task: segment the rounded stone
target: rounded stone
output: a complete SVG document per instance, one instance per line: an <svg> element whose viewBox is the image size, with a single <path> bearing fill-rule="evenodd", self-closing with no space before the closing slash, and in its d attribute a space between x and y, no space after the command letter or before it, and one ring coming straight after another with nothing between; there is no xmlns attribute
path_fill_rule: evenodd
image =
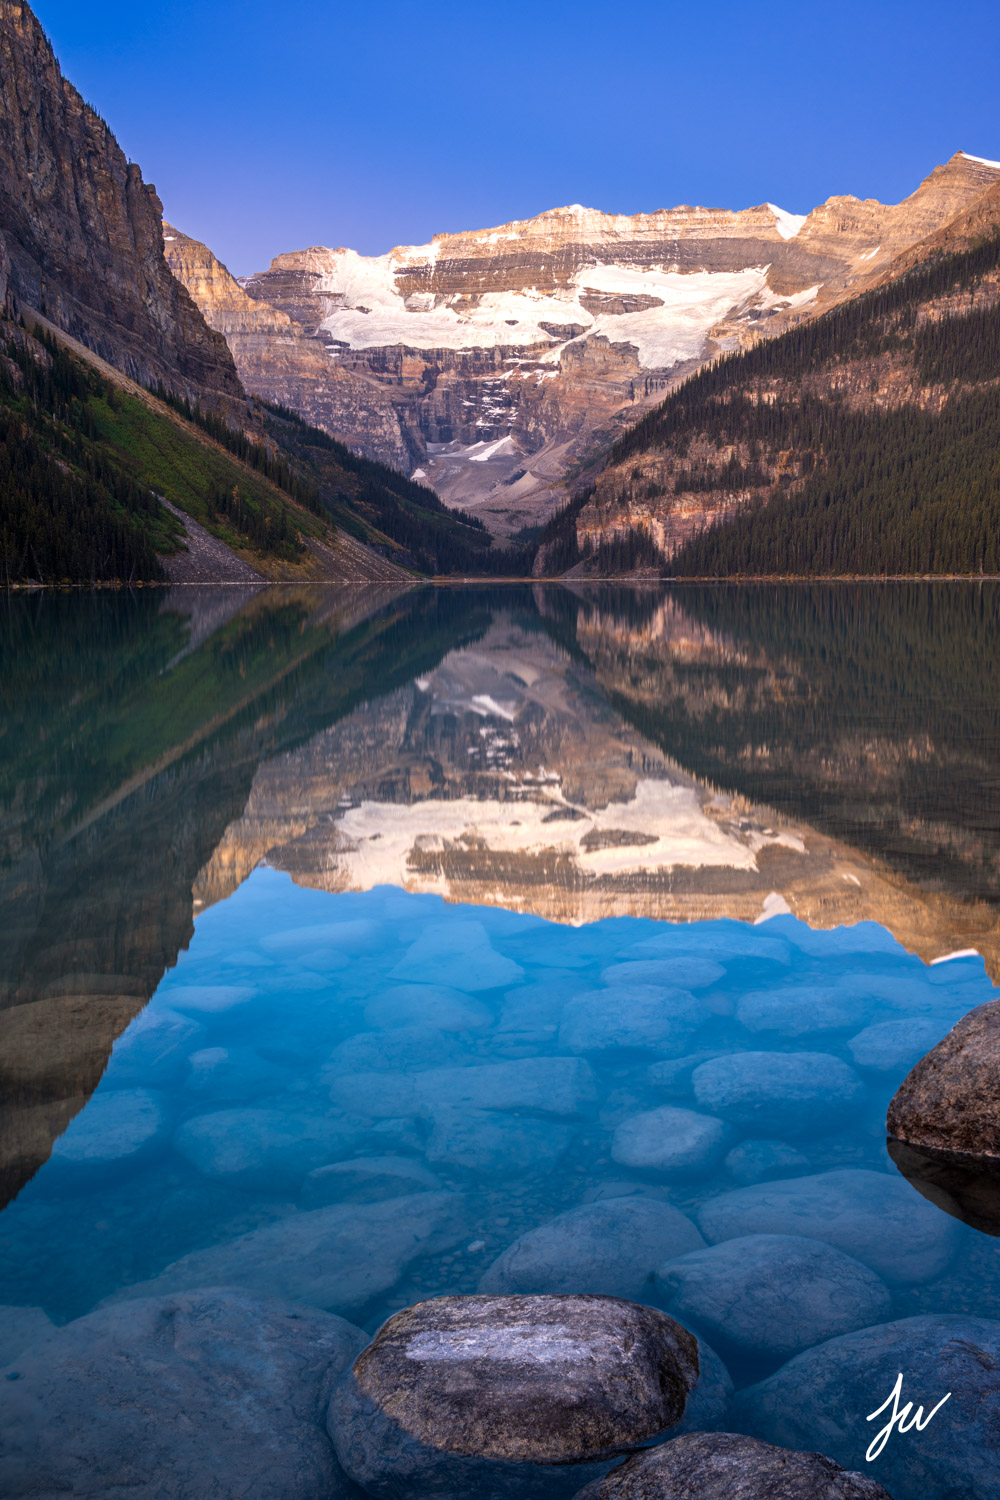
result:
<svg viewBox="0 0 1000 1500"><path fill-rule="evenodd" d="M763 1138L745 1140L731 1150L725 1158L724 1166L734 1180L741 1186L753 1185L767 1180L800 1174L808 1171L809 1161L803 1154L790 1145L782 1141Z"/></svg>
<svg viewBox="0 0 1000 1500"><path fill-rule="evenodd" d="M100 1310L57 1330L17 1359L17 1381L5 1382L0 1414L0 1493L13 1496L63 1495L98 1500L142 1494L172 1500L211 1495L216 1500L238 1500L251 1494L258 1500L336 1500L352 1493L338 1465L323 1420L333 1381L366 1344L366 1334L339 1318L282 1302L215 1290L134 1301Z"/></svg>
<svg viewBox="0 0 1000 1500"><path fill-rule="evenodd" d="M737 1003L737 1016L742 1025L751 1032L780 1032L783 1037L793 1038L812 1034L846 1029L857 1030L871 1016L872 998L850 985L835 986L790 986L770 990L746 993Z"/></svg>
<svg viewBox="0 0 1000 1500"><path fill-rule="evenodd" d="M944 1272L957 1246L957 1226L920 1197L897 1176L861 1169L842 1169L739 1189L707 1201L697 1216L704 1236L712 1243L758 1234L788 1234L821 1240L866 1264L891 1285L931 1281Z"/></svg>
<svg viewBox="0 0 1000 1500"><path fill-rule="evenodd" d="M849 1041L848 1048L859 1068L875 1072L904 1075L933 1047L939 1043L952 1024L951 1019L913 1016L907 1018L882 1021L867 1027Z"/></svg>
<svg viewBox="0 0 1000 1500"><path fill-rule="evenodd" d="M50 1158L50 1169L58 1169L60 1173L104 1171L131 1163L151 1152L163 1142L170 1126L164 1096L151 1090L136 1088L130 1089L98 1090L55 1143Z"/></svg>
<svg viewBox="0 0 1000 1500"><path fill-rule="evenodd" d="M725 978L726 971L722 965L707 957L678 954L672 957L636 959L619 962L604 969L601 974L602 982L609 985L662 984L670 987L690 990L709 987Z"/></svg>
<svg viewBox="0 0 1000 1500"><path fill-rule="evenodd" d="M791 1450L732 1433L714 1432L678 1436L646 1453L637 1454L578 1493L576 1500L892 1500L885 1489L868 1475L844 1470L839 1464L821 1454Z"/></svg>
<svg viewBox="0 0 1000 1500"><path fill-rule="evenodd" d="M374 1028L425 1027L446 1032L459 1032L480 1029L491 1024L493 1016L489 1008L480 1001L453 988L428 984L410 984L396 986L377 995L365 1006L364 1016L366 1024Z"/></svg>
<svg viewBox="0 0 1000 1500"><path fill-rule="evenodd" d="M889 1317L892 1299L885 1285L865 1264L818 1240L779 1234L762 1234L733 1239L677 1258L660 1267L656 1302L709 1338L726 1357L730 1352L784 1360L810 1346Z"/></svg>
<svg viewBox="0 0 1000 1500"><path fill-rule="evenodd" d="M354 1159L317 1168L306 1176L300 1196L301 1206L306 1210L342 1202L369 1203L422 1191L441 1191L442 1182L418 1162L406 1157L385 1156Z"/></svg>
<svg viewBox="0 0 1000 1500"><path fill-rule="evenodd" d="M773 1442L796 1448L821 1443L825 1451L846 1467L866 1470L883 1483L895 1500L980 1500L996 1494L1000 1459L1000 1321L955 1315L917 1316L867 1328L824 1343L797 1356L766 1380L739 1393L734 1406L733 1424ZM906 1433L893 1429L880 1453L869 1463L864 1455L892 1416L894 1390L902 1374L898 1411L911 1402ZM929 1421L927 1416L947 1394L948 1400ZM923 1431L911 1426L920 1407ZM886 1402L886 1408L870 1421L865 1420Z"/></svg>
<svg viewBox="0 0 1000 1500"><path fill-rule="evenodd" d="M579 1206L558 1215L515 1240L486 1271L479 1283L479 1292L501 1294L529 1293L602 1294L643 1300L658 1266L668 1259L702 1247L704 1240L690 1219L670 1204L644 1197L617 1197Z"/></svg>
<svg viewBox="0 0 1000 1500"><path fill-rule="evenodd" d="M364 1139L364 1131L326 1116L306 1116L280 1110L250 1108L221 1110L189 1119L174 1133L173 1148L206 1177L244 1187L275 1191L298 1185L309 1171L356 1151Z"/></svg>
<svg viewBox="0 0 1000 1500"><path fill-rule="evenodd" d="M915 1065L893 1097L887 1115L888 1133L909 1145L962 1157L992 1157L1000 1161L1000 999L980 1006L958 1021L949 1034Z"/></svg>
<svg viewBox="0 0 1000 1500"><path fill-rule="evenodd" d="M611 1150L612 1159L620 1165L634 1169L650 1171L664 1177L683 1177L709 1170L719 1162L731 1138L731 1132L720 1120L679 1107L663 1106L625 1119L615 1130Z"/></svg>
<svg viewBox="0 0 1000 1500"><path fill-rule="evenodd" d="M804 1134L841 1123L865 1096L865 1086L851 1067L831 1054L804 1052L744 1052L714 1058L697 1066L691 1077L696 1103L734 1124L763 1133Z"/></svg>
<svg viewBox="0 0 1000 1500"><path fill-rule="evenodd" d="M669 1057L685 1054L699 1029L711 1018L711 1013L687 990L634 984L626 992L619 986L578 995L565 1006L559 1033L559 1046L573 1052L596 1053L623 1051L646 1051Z"/></svg>
<svg viewBox="0 0 1000 1500"><path fill-rule="evenodd" d="M390 1318L335 1388L327 1421L344 1472L377 1500L428 1495L440 1500L492 1500L569 1495L608 1461L679 1423L699 1373L696 1339L671 1319L653 1309L615 1298L569 1296L443 1297L415 1305Z"/></svg>

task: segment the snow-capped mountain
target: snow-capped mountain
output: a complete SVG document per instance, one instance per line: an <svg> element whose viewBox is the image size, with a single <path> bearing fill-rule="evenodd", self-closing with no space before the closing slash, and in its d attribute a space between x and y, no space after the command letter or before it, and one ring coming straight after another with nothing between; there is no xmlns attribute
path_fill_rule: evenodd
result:
<svg viewBox="0 0 1000 1500"><path fill-rule="evenodd" d="M428 245L399 247L377 258L322 246L276 256L268 270L237 284L216 261L213 277L192 272L191 240L167 241L168 257L212 325L227 335L245 385L288 404L368 456L384 459L428 482L447 500L478 511L491 529L506 534L544 517L563 500L565 472L661 397L669 386L715 353L788 327L884 275L899 255L933 234L1000 180L1000 165L959 152L899 205L836 196L804 216L767 204L739 211L684 206L647 214L611 215L574 205L491 229L438 235Z"/></svg>

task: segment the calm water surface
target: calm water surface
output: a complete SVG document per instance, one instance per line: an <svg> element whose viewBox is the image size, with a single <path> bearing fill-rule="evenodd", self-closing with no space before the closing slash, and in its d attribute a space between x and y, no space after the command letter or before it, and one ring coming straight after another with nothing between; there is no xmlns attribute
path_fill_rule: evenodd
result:
<svg viewBox="0 0 1000 1500"><path fill-rule="evenodd" d="M1000 1242L928 1203L895 1169L885 1150L885 1107L909 1068L1000 978L1000 684L995 587L628 589L231 589L9 598L0 628L0 1283L0 1365L44 1332L110 1300L231 1284L336 1311L372 1332L396 1309L445 1291L609 1291L670 1310L705 1340L704 1426L790 1440L745 1392L800 1353L869 1326L932 1313L1000 1320ZM898 1500L985 1495L946 1408L919 1440L945 1467L914 1469L903 1437L867 1466L868 1413L888 1392L843 1415L838 1459L879 1476ZM649 1204L673 1205L692 1226L687 1242L643 1238L636 1226ZM677 1257L705 1243L747 1242L708 1274ZM796 1444L833 1452L828 1422L805 1405ZM813 1257L804 1268L765 1235L797 1236ZM938 1400L913 1369L914 1399Z"/></svg>

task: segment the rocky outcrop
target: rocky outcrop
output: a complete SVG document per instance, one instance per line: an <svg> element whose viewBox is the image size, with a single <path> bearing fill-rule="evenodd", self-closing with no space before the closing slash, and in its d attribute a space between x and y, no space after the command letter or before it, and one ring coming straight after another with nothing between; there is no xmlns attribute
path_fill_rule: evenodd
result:
<svg viewBox="0 0 1000 1500"><path fill-rule="evenodd" d="M646 1454L635 1455L601 1481L597 1481L580 1492L575 1500L892 1500L880 1484L861 1473L845 1471L840 1465L820 1454L780 1448L749 1437L726 1433L690 1434L674 1439Z"/></svg>
<svg viewBox="0 0 1000 1500"><path fill-rule="evenodd" d="M1000 1000L978 1006L957 1022L951 1031L914 1066L890 1102L887 1118L890 1155L911 1184L940 1207L987 1233L1000 1235Z"/></svg>
<svg viewBox="0 0 1000 1500"><path fill-rule="evenodd" d="M592 1475L594 1466L645 1443L679 1422L700 1369L695 1338L677 1323L647 1307L613 1298L573 1296L509 1297L443 1297L413 1306L390 1318L333 1392L328 1422L340 1462L348 1474L372 1496L429 1495L454 1500L569 1495Z"/></svg>
<svg viewBox="0 0 1000 1500"><path fill-rule="evenodd" d="M27 4L0 0L0 227L10 260L9 289L21 305L38 311L143 385L162 380L166 386L204 400L242 397L243 391L225 340L208 327L185 289L172 277L163 255L160 202L136 165L127 160L110 129L63 76L45 34Z"/></svg>
<svg viewBox="0 0 1000 1500"><path fill-rule="evenodd" d="M402 422L388 392L332 362L321 343L281 307L249 296L226 268L207 247L166 223L162 224L166 259L175 278L188 292L211 328L223 336L231 351L240 378L248 391L292 408L316 426L369 457L408 472L413 466L413 454Z"/></svg>

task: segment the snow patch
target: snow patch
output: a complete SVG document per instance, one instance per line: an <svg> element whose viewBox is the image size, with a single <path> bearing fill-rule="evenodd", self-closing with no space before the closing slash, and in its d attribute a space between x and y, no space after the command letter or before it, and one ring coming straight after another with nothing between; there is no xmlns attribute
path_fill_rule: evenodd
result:
<svg viewBox="0 0 1000 1500"><path fill-rule="evenodd" d="M426 478L426 471L422 468L418 468L414 470L410 477L414 481L420 480Z"/></svg>
<svg viewBox="0 0 1000 1500"><path fill-rule="evenodd" d="M469 448L463 456L472 462L482 463L497 455L507 456L518 451L517 447L510 435L505 436L486 445L476 444Z"/></svg>
<svg viewBox="0 0 1000 1500"><path fill-rule="evenodd" d="M784 241L794 238L799 232L806 220L807 215L796 215L782 209L772 203L768 203L767 206L775 216L776 223L775 228Z"/></svg>
<svg viewBox="0 0 1000 1500"><path fill-rule="evenodd" d="M1000 170L1000 161L979 157L963 151L959 153L963 158L982 165Z"/></svg>
<svg viewBox="0 0 1000 1500"><path fill-rule="evenodd" d="M931 961L931 966L933 966L957 960L980 956L978 950L970 948L952 951Z"/></svg>
<svg viewBox="0 0 1000 1500"><path fill-rule="evenodd" d="M767 268L761 265L734 272L680 272L663 268L596 264L578 269L567 286L548 292L534 287L481 294L470 307L464 298L452 297L439 301L424 293L405 295L397 288L397 276L433 263L438 245L397 249L378 257L364 257L352 250L332 251L330 268L321 274L316 289L337 299L339 304L320 326L332 339L357 349L401 344L417 348L450 348L547 346L543 359L555 363L565 345L541 326L542 322L579 324L588 336L601 335L613 343L630 343L636 347L640 363L647 368L667 367L702 355L710 329L735 307L764 292ZM579 300L585 288L610 294L636 294L655 297L661 305L633 314L590 313Z"/></svg>

